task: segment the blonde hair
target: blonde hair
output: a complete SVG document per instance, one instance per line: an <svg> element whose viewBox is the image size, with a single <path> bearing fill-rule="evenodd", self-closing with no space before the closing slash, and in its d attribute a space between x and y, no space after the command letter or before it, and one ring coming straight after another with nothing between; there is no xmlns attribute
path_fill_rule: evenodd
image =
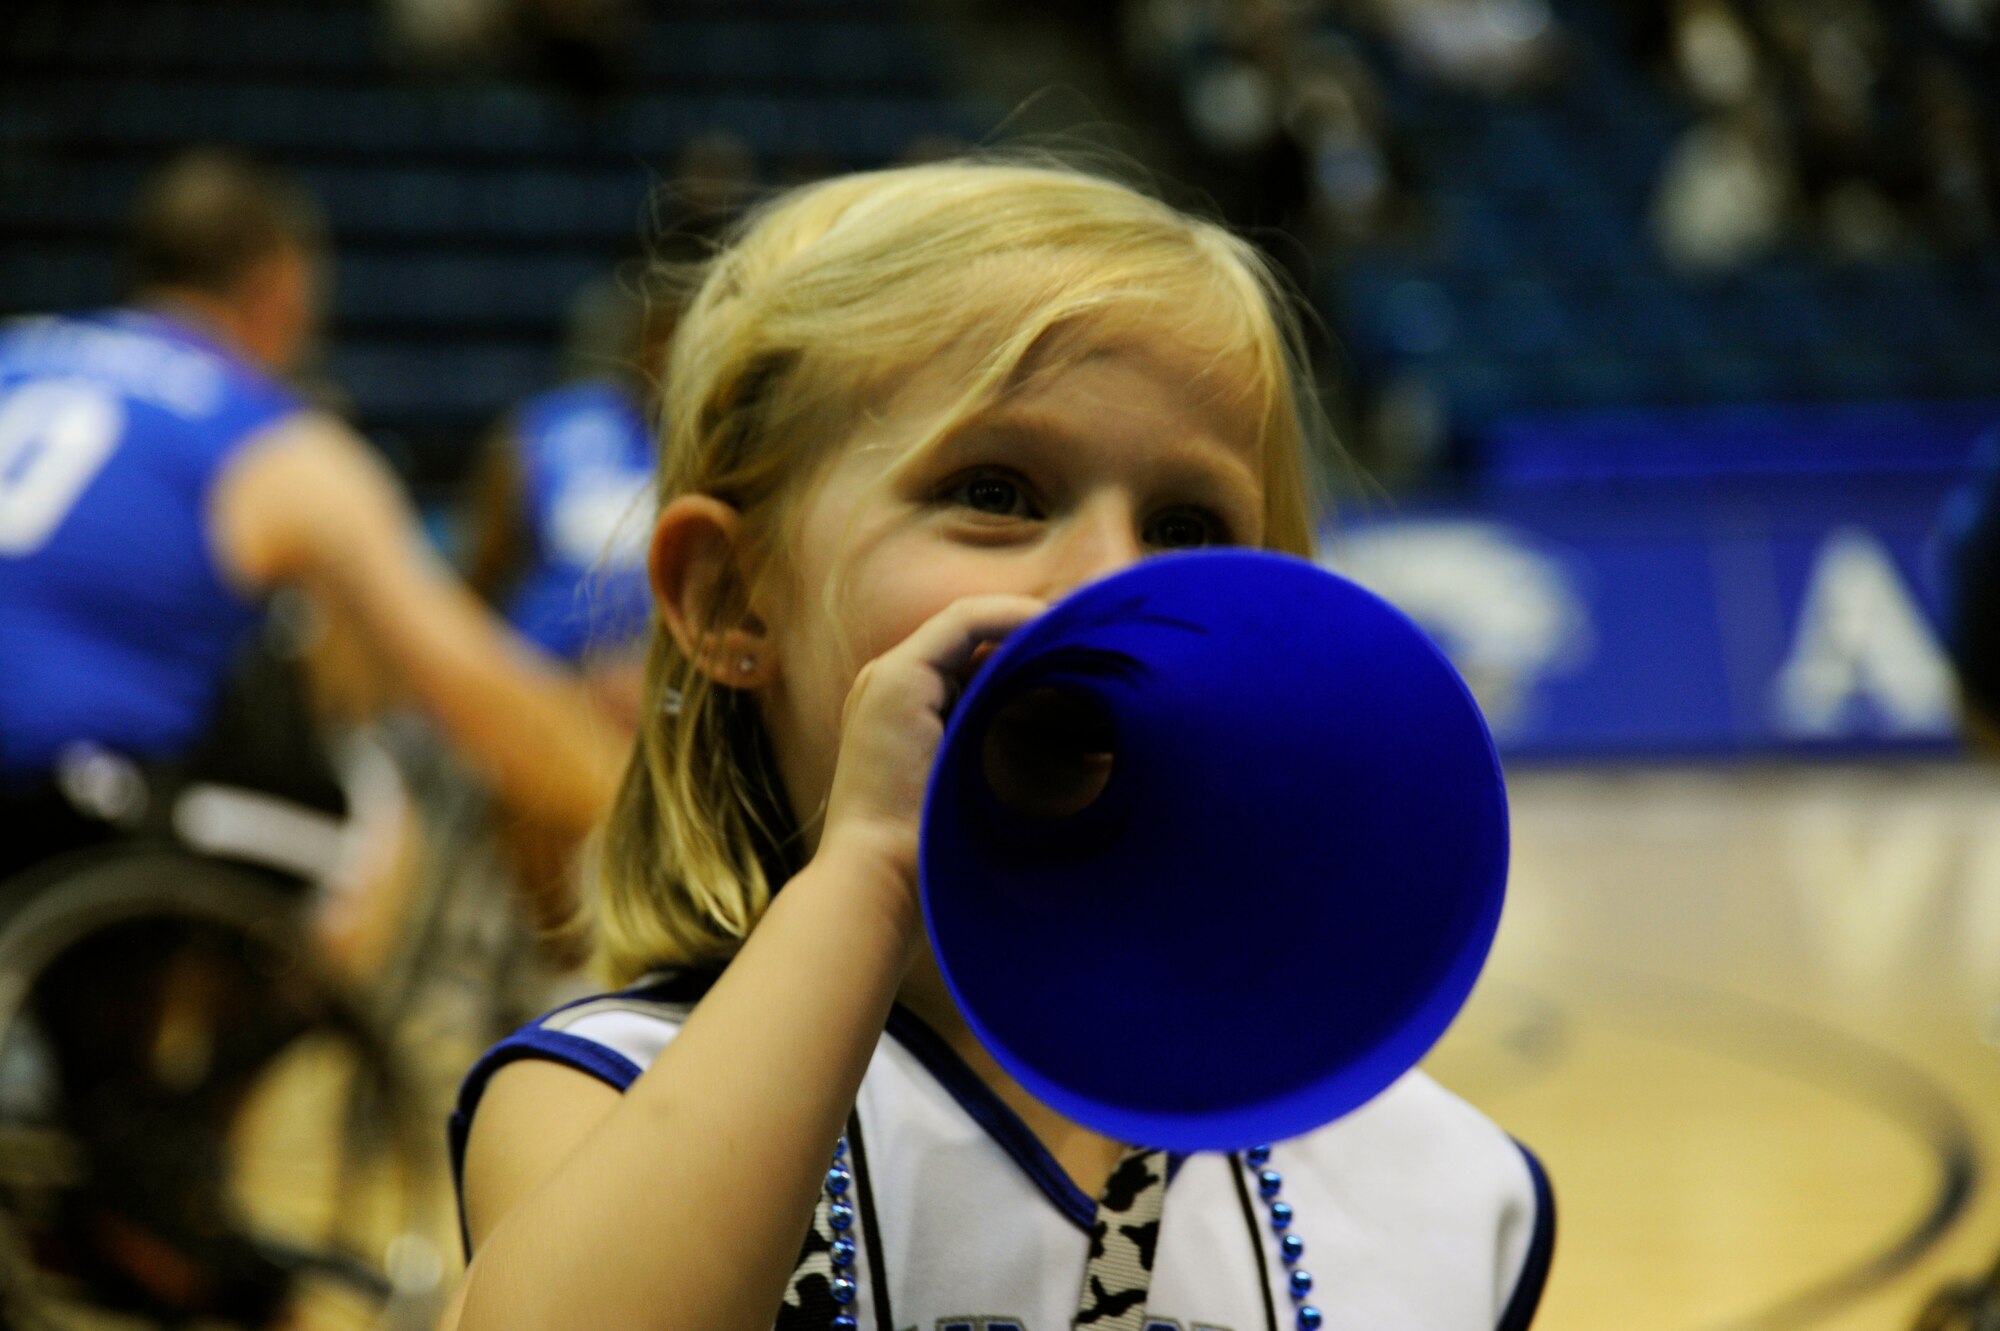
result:
<svg viewBox="0 0 2000 1331"><path fill-rule="evenodd" d="M963 393L932 438L912 443L912 456L995 400L1057 331L1097 345L1136 326L1165 330L1247 380L1260 415L1267 547L1309 556L1315 519L1307 452L1327 430L1307 375L1295 308L1261 256L1242 239L1125 186L1063 165L1017 160L957 160L833 178L777 197L745 219L728 245L702 268L667 360L657 495L662 506L685 494L710 494L736 507L745 575L738 598L784 570L781 553L821 466L838 454L863 414L887 401L902 380L951 345L975 351ZM795 833L754 706L743 693L714 683L654 617L639 737L597 857L595 899L588 906L599 970L616 985L663 965L720 965L741 945L785 875Z"/></svg>

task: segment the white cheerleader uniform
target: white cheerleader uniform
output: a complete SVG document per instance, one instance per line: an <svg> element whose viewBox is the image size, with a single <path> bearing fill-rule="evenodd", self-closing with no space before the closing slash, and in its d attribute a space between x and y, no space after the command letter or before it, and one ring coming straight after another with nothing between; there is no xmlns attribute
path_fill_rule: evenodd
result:
<svg viewBox="0 0 2000 1331"><path fill-rule="evenodd" d="M1074 1321L1100 1207L1073 1182L1019 1118L922 1021L898 1007L867 1069L850 1126L858 1292L846 1309L863 1331L1065 1331ZM1314 1283L1309 1301L1322 1311L1324 1331L1523 1331L1533 1320L1552 1257L1555 1219L1550 1187L1537 1160L1472 1107L1414 1071L1358 1110L1309 1134L1274 1145L1268 1167L1279 1171ZM1293 1331L1299 1305L1251 1170L1240 1155L1203 1153L1170 1158L1146 1301L1144 1331ZM555 1061L623 1090L645 1070L678 1031L702 985L694 976L669 976L558 1009L498 1043L468 1073L450 1129L455 1175L483 1089L498 1069L521 1057ZM797 1276L779 1328L831 1325L832 1306L820 1299L817 1316L801 1314Z"/></svg>

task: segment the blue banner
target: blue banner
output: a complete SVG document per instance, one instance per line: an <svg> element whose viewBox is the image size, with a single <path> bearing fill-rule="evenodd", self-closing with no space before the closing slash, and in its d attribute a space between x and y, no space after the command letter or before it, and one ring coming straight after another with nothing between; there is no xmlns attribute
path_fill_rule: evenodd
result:
<svg viewBox="0 0 2000 1331"><path fill-rule="evenodd" d="M1504 752L1512 756L1619 757L1946 748L1956 741L1959 705L1940 630L1942 595L1933 545L1937 520L1983 426L2000 419L2000 408L1948 404L1928 413L1922 405L1829 411L1825 408L1731 410L1709 430L1699 412L1601 414L1510 423L1499 432L1518 470L1470 501L1414 503L1400 510L1342 514L1323 544L1326 562L1396 602L1432 633L1475 689ZM1811 466L1815 430L1837 440Z"/></svg>

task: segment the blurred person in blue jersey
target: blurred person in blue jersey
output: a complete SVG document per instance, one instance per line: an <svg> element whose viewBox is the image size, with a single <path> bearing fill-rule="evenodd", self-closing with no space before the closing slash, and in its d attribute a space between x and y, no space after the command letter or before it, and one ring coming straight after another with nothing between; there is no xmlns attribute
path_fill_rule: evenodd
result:
<svg viewBox="0 0 2000 1331"><path fill-rule="evenodd" d="M578 671L602 715L628 734L638 730L650 596L644 565L653 522L652 376L645 367L660 365L674 322L666 305L648 303L623 280L608 278L588 286L573 300L565 342L566 382L520 402L492 431L471 489L465 521L467 578L526 639ZM569 868L562 844L504 811L494 825L526 901L568 900ZM539 921L552 924L551 911L535 910Z"/></svg>
<svg viewBox="0 0 2000 1331"><path fill-rule="evenodd" d="M530 641L582 670L607 713L636 725L642 642L650 601L643 561L651 528L651 479L655 463L650 421L654 410L648 368L660 364L673 328L673 312L663 301L649 301L621 279L611 278L587 286L572 303L566 341L567 382L520 402L494 430L474 487L468 523L470 580Z"/></svg>
<svg viewBox="0 0 2000 1331"><path fill-rule="evenodd" d="M298 364L316 330L323 227L310 200L291 183L232 155L203 150L172 162L145 189L132 219L132 303L102 312L24 319L0 331L0 680L0 803L11 834L0 847L0 873L105 833L99 809L81 808L66 766L95 753L169 766L202 752L225 706L233 663L275 588L296 584L350 625L385 678L397 680L519 814L576 838L604 808L621 755L571 674L500 625L428 550L400 486L371 449L340 421L311 407L278 378Z"/></svg>
<svg viewBox="0 0 2000 1331"><path fill-rule="evenodd" d="M1968 733L1978 746L2000 754L2000 426L1984 435L1975 455L1972 476L1949 500L1941 523L1947 590L1947 642L1959 680Z"/></svg>
<svg viewBox="0 0 2000 1331"><path fill-rule="evenodd" d="M364 440L281 382L308 350L317 324L324 228L310 199L285 179L231 154L203 150L171 161L143 190L131 223L133 298L120 309L28 318L0 327L0 873L8 903L60 890L78 863L134 846L176 845L297 886L317 879L339 839L340 790L311 750L315 727L290 670L267 668L274 594L293 588L350 631L370 670L408 694L518 817L574 844L608 804L625 747L571 672L507 628L428 549L400 486ZM103 932L68 950L37 982L35 1012L66 1118L89 1159L87 1182L59 1220L64 1269L95 1291L155 1318L229 1317L260 1326L290 1278L232 1232L214 1151L260 1050L283 1038L262 1005L242 995L217 1012L237 1080L187 1090L152 1077L149 1050L175 1011L191 940L164 919L146 929Z"/></svg>

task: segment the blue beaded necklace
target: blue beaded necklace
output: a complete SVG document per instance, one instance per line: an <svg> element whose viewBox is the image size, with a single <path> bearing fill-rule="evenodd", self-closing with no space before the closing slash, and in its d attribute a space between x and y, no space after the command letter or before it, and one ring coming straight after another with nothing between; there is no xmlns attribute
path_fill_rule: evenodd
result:
<svg viewBox="0 0 2000 1331"><path fill-rule="evenodd" d="M1287 1288L1296 1306L1296 1325L1299 1331L1318 1331L1324 1321L1319 1307L1305 1301L1313 1286L1313 1278L1309 1271L1297 1265L1306 1250L1303 1239L1292 1231L1294 1212L1291 1204L1280 1199L1283 1183L1282 1174L1269 1166L1271 1146L1262 1144L1244 1152L1245 1163L1257 1170L1258 1193L1265 1202L1270 1228L1278 1236L1281 1260L1288 1269Z"/></svg>
<svg viewBox="0 0 2000 1331"><path fill-rule="evenodd" d="M833 1278L830 1285L830 1295L838 1310L832 1322L832 1331L858 1331L857 1319L847 1311L856 1298L858 1287L853 1271L857 1247L849 1232L854 1224L855 1212L853 1205L845 1199L854 1178L846 1163L848 1144L844 1133L836 1142L832 1162L823 1181L828 1203L828 1222L835 1235L830 1251Z"/></svg>
<svg viewBox="0 0 2000 1331"><path fill-rule="evenodd" d="M1265 1204L1269 1227L1278 1240L1279 1255L1288 1272L1286 1287L1294 1304L1297 1331L1320 1331L1324 1319L1320 1308L1306 1301L1315 1284L1310 1272L1298 1264L1306 1252L1304 1241L1293 1229L1295 1214L1292 1204L1281 1199L1283 1180L1281 1173L1270 1165L1272 1149L1268 1144L1253 1147L1243 1153L1243 1161L1256 1172L1257 1191ZM848 1165L848 1142L844 1133L837 1141L823 1184L829 1226L834 1235L829 1254L833 1274L829 1294L837 1309L831 1323L832 1331L858 1331L858 1322L850 1311L859 1292L855 1271L857 1246L851 1235L857 1212L847 1197L855 1179Z"/></svg>

